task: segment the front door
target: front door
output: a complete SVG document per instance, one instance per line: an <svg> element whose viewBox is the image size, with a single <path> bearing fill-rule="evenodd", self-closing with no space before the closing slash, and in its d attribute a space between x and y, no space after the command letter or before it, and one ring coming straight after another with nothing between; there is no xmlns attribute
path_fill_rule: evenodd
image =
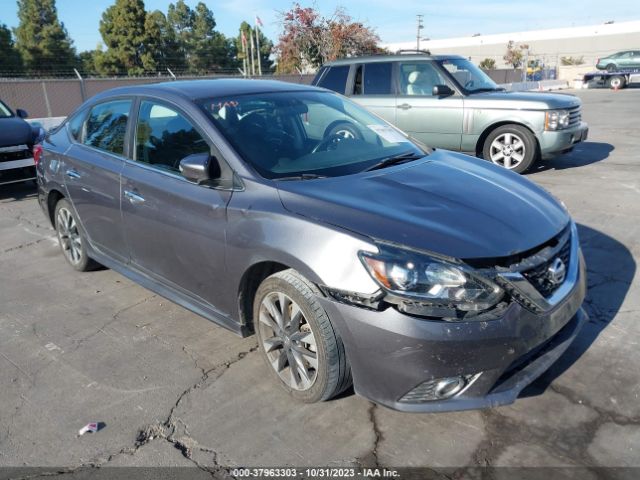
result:
<svg viewBox="0 0 640 480"><path fill-rule="evenodd" d="M132 159L126 162L122 175L122 211L131 264L137 269L183 293L212 305L222 305L217 293L225 290L216 285L226 281L224 263L226 208L232 193L190 183L179 174L179 161L190 154L206 152L212 153L212 147L190 119L175 107L155 100L142 100L138 111Z"/></svg>
<svg viewBox="0 0 640 480"><path fill-rule="evenodd" d="M64 175L67 192L78 215L79 221L94 248L119 261L125 261L128 256L121 222L120 205L120 175L124 165L125 143L126 134L132 101L128 99L118 99L94 105L86 117L80 114L72 120L72 133L75 141L65 155Z"/></svg>
<svg viewBox="0 0 640 480"><path fill-rule="evenodd" d="M416 61L399 63L398 74L399 94L396 99L396 125L402 130L431 147L455 150L460 150L461 145L463 121L463 98L457 94L445 97L433 96L432 92L434 85L448 85L452 87L435 65L428 61Z"/></svg>

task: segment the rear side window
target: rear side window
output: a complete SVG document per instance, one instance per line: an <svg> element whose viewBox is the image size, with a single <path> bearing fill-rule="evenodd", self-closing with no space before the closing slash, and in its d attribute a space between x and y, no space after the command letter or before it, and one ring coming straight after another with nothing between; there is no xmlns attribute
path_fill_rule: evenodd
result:
<svg viewBox="0 0 640 480"><path fill-rule="evenodd" d="M392 63L386 62L378 62L358 66L355 75L353 93L355 95L387 95L392 93Z"/></svg>
<svg viewBox="0 0 640 480"><path fill-rule="evenodd" d="M107 102L94 106L91 110L87 119L83 144L90 146L115 154L123 155L126 131L131 104L131 100L115 100L117 101Z"/></svg>
<svg viewBox="0 0 640 480"><path fill-rule="evenodd" d="M75 115L69 120L68 125L69 133L72 137L74 139L79 142L82 142L84 122L86 117L87 112L86 110L82 110Z"/></svg>
<svg viewBox="0 0 640 480"><path fill-rule="evenodd" d="M150 101L142 101L140 107L136 130L135 161L152 165L162 169L174 172L179 171L180 160L191 154L210 152L210 147L193 125L181 114L173 109L162 104Z"/></svg>
<svg viewBox="0 0 640 480"><path fill-rule="evenodd" d="M330 67L324 76L320 80L318 86L332 90L342 94L345 92L347 79L349 72L349 66L337 66L335 67Z"/></svg>

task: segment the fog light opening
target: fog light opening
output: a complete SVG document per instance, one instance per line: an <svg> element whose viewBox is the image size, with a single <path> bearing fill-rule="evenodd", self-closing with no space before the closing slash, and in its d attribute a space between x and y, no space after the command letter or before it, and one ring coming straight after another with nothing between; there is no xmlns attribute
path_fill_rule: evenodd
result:
<svg viewBox="0 0 640 480"><path fill-rule="evenodd" d="M439 399L444 399L449 398L459 393L466 386L466 381L464 377L447 377L449 378L444 378L438 381L434 390L435 396Z"/></svg>

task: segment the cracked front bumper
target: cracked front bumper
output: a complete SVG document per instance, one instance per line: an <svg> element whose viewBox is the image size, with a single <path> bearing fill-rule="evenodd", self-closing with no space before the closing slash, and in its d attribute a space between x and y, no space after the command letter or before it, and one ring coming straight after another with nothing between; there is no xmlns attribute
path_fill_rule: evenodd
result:
<svg viewBox="0 0 640 480"><path fill-rule="evenodd" d="M565 299L543 314L535 314L516 303L512 303L501 318L485 322L474 321L464 322L431 321L404 314L391 307L383 311L373 311L337 302L328 298L320 299L332 322L342 337L352 370L355 392L369 399L396 410L411 412L431 412L487 408L514 402L520 392L553 364L571 344L588 318L581 306L585 298L586 282L584 263L580 262L580 277ZM424 382L439 378L472 375L480 374L461 392L449 399L414 403L401 402L398 400Z"/></svg>

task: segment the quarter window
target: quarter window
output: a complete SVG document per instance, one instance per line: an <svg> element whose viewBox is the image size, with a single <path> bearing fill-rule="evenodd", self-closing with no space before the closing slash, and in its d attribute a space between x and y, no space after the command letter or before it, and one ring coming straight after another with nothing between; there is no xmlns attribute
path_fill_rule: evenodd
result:
<svg viewBox="0 0 640 480"><path fill-rule="evenodd" d="M171 171L179 171L180 160L191 154L210 152L210 147L194 127L182 114L167 106L149 101L142 100L136 128L136 137L135 160L140 162L149 164L159 168Z"/></svg>
<svg viewBox="0 0 640 480"><path fill-rule="evenodd" d="M124 153L124 147L127 123L131 104L131 100L117 100L119 101L108 102L97 105L93 107L87 119L86 126L86 132L83 143L90 146L116 154L121 155Z"/></svg>
<svg viewBox="0 0 640 480"><path fill-rule="evenodd" d="M74 139L79 142L82 142L82 138L84 122L86 115L87 111L83 110L70 119L68 124L69 132Z"/></svg>
<svg viewBox="0 0 640 480"><path fill-rule="evenodd" d="M350 66L337 66L335 67L331 67L324 76L320 79L319 86L325 88L344 94Z"/></svg>

